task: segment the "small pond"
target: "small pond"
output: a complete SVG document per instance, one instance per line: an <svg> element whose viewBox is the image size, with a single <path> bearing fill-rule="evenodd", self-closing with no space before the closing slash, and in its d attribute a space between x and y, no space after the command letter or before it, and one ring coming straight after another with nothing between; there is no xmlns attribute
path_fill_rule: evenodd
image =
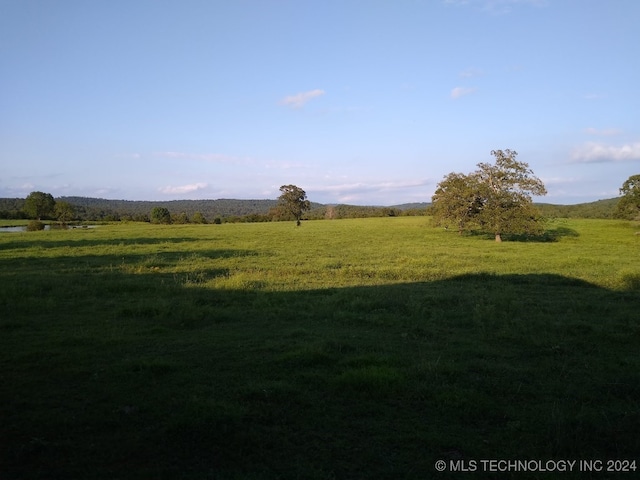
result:
<svg viewBox="0 0 640 480"><path fill-rule="evenodd" d="M21 226L16 226L0 227L0 233L4 233L25 232L26 230L26 225ZM97 225L71 225L66 227L66 229L82 229L95 228ZM44 230L51 230L51 225L46 224ZM61 229L63 228L54 224L54 229Z"/></svg>

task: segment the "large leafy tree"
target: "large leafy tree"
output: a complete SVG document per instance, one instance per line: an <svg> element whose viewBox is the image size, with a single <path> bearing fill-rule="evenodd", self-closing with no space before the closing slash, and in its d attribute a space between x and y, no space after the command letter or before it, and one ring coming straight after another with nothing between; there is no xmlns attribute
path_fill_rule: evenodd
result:
<svg viewBox="0 0 640 480"><path fill-rule="evenodd" d="M294 185L284 185L279 188L281 194L278 199L279 201L279 205L287 212L293 216L296 221L296 225L300 226L301 222L300 221L303 213L310 209L310 203L307 199L306 191Z"/></svg>
<svg viewBox="0 0 640 480"><path fill-rule="evenodd" d="M479 170L476 172L484 199L484 203L479 215L480 223L489 231L495 234L496 241L501 241L501 234L541 233L540 216L533 205L531 195L539 196L546 195L547 191L542 181L534 175L528 164L516 160L517 151L507 150L495 150L490 153L495 156L495 164L478 163Z"/></svg>
<svg viewBox="0 0 640 480"><path fill-rule="evenodd" d="M625 181L620 189L620 193L622 196L616 205L615 216L620 218L637 219L640 217L640 175L632 175Z"/></svg>
<svg viewBox="0 0 640 480"><path fill-rule="evenodd" d="M204 216L200 211L196 211L193 215L191 219L192 224L193 223L200 224L206 224L207 222L206 218Z"/></svg>
<svg viewBox="0 0 640 480"><path fill-rule="evenodd" d="M532 202L532 195L541 196L547 193L542 181L534 175L528 164L516 160L517 152L508 149L491 151L496 163L479 163L476 171L468 175L450 174L439 184L432 199L434 216L438 223L456 223L460 232L468 228L478 228L482 231L493 233L496 241L502 241L502 234L532 234L541 233L542 227L539 214Z"/></svg>
<svg viewBox="0 0 640 480"><path fill-rule="evenodd" d="M44 217L53 215L56 202L51 194L37 191L32 192L26 197L23 209L30 218L40 220Z"/></svg>

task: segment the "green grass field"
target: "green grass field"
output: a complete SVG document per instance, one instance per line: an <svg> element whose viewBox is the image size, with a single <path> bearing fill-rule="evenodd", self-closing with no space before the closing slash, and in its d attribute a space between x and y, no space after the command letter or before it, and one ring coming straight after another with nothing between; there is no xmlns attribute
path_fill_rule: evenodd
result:
<svg viewBox="0 0 640 480"><path fill-rule="evenodd" d="M427 216L306 222L298 229L291 223L160 226L129 223L85 229L0 234L0 479L380 479L473 478L555 478L549 474L436 472L435 461L502 459L636 460L638 471L619 475L631 479L640 472L640 237L636 223L607 220L555 220L544 241L495 242L482 236L466 236L432 227ZM617 478L612 473L572 473L560 478Z"/></svg>

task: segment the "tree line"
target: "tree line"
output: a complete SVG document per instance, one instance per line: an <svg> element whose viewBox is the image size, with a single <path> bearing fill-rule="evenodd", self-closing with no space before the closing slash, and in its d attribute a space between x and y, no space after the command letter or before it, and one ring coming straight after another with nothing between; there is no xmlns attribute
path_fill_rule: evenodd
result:
<svg viewBox="0 0 640 480"><path fill-rule="evenodd" d="M200 223L198 212L204 217L207 223L213 223L217 218L221 223L234 222L264 222L282 219L282 214L271 210L278 202L274 200L191 200L164 202L111 200L84 197L60 197L55 201L65 201L73 206L75 221L131 221L150 222L150 211L157 205L167 208L178 222L187 217L190 223ZM325 205L311 202L311 209L305 213L304 218L308 220L404 216L421 216L431 214L432 203L426 202L387 207L350 205L345 204ZM570 205L563 205L544 203L534 203L544 218L628 218L629 214L621 216L616 212L620 198L611 198L585 203ZM0 198L0 219L30 219L29 215L24 211L25 198ZM44 216L48 220L55 220L54 216Z"/></svg>
<svg viewBox="0 0 640 480"><path fill-rule="evenodd" d="M321 205L307 200L306 192L296 185L284 185L280 188L281 196L276 200L189 200L162 202L93 199L84 197L62 197L56 200L52 195L44 192L31 192L26 199L0 199L0 219L33 219L42 229L41 220L56 220L62 224L75 221L136 221L167 224L240 222L261 222L294 220L298 226L304 220L378 217L409 215L432 215L437 225L456 228L459 233L474 231L492 234L500 242L503 235L539 235L544 231L544 219L556 217L583 218L619 218L640 220L640 175L634 175L625 181L620 189L621 198L575 205L534 204L531 197L546 195L546 189L541 180L535 176L528 164L517 160L517 152L509 149L491 151L496 163L478 163L476 171L466 174L451 172L438 184L430 204L410 204L394 207L384 207L341 205Z"/></svg>
<svg viewBox="0 0 640 480"><path fill-rule="evenodd" d="M154 208L162 208L169 212L168 218L164 212L155 221L174 223L224 223L280 221L293 219L292 215L283 209L278 200L242 200L228 199L206 200L143 201L112 200L84 197L66 197L54 198L54 209L41 211L39 217L43 220L58 220L55 210L55 204L70 205L73 217L67 221L88 222L113 221L127 221L152 222ZM411 204L388 207L362 206L341 204L337 205L326 205L310 201L310 209L304 212L302 219L308 220L379 217L409 215L425 215L429 204ZM34 219L38 218L32 210L25 206L28 200L24 198L0 198L0 219ZM38 198L42 195L51 196L43 192L33 192L26 198Z"/></svg>

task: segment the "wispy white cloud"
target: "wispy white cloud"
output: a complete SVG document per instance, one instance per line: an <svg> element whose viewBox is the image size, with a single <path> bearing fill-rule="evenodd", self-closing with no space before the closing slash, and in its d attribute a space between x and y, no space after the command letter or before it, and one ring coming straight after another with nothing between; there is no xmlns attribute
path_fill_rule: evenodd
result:
<svg viewBox="0 0 640 480"><path fill-rule="evenodd" d="M476 68L469 68L463 71L458 75L463 78L472 78L481 76L485 73L481 70Z"/></svg>
<svg viewBox="0 0 640 480"><path fill-rule="evenodd" d="M452 99L457 99L462 97L473 93L477 90L476 88L462 87L454 87L451 92L450 95Z"/></svg>
<svg viewBox="0 0 640 480"><path fill-rule="evenodd" d="M579 183L583 181L583 178L573 177L548 177L542 176L540 178L546 186L554 185L574 185Z"/></svg>
<svg viewBox="0 0 640 480"><path fill-rule="evenodd" d="M299 162L288 162L290 161L274 162L273 161L265 164L264 167L267 169L279 169L284 170L299 169L308 168L311 166L305 163Z"/></svg>
<svg viewBox="0 0 640 480"><path fill-rule="evenodd" d="M586 128L585 131L588 135L599 136L613 136L621 134L622 132L621 130L612 128L601 129L591 128Z"/></svg>
<svg viewBox="0 0 640 480"><path fill-rule="evenodd" d="M37 190L37 186L32 183L23 183L18 185L14 185L0 186L0 196L7 197L13 197L17 196L20 197L24 197L33 191Z"/></svg>
<svg viewBox="0 0 640 480"><path fill-rule="evenodd" d="M193 160L211 162L222 163L224 162L233 163L242 162L241 158L229 155L212 153L204 154L191 153L185 152L167 151L165 152L155 152L154 155L160 157L181 160Z"/></svg>
<svg viewBox="0 0 640 480"><path fill-rule="evenodd" d="M314 98L324 95L325 91L320 89L316 89L310 91L297 93L297 94L284 97L280 103L283 105L293 108L299 108L303 107L306 103Z"/></svg>
<svg viewBox="0 0 640 480"><path fill-rule="evenodd" d="M185 194L195 192L207 188L209 184L200 182L199 183L177 186L168 186L160 188L159 191L164 194Z"/></svg>
<svg viewBox="0 0 640 480"><path fill-rule="evenodd" d="M308 191L317 194L324 194L332 197L341 203L358 202L366 198L385 198L389 192L405 191L414 188L421 188L431 183L431 180L425 179L426 180L406 181L389 181L366 183L368 182L359 182L323 185L319 186L309 187Z"/></svg>
<svg viewBox="0 0 640 480"><path fill-rule="evenodd" d="M444 3L449 5L466 6L472 6L483 11L493 14L503 14L510 13L515 8L519 6L524 6L541 7L547 5L547 0L444 0Z"/></svg>
<svg viewBox="0 0 640 480"><path fill-rule="evenodd" d="M640 142L618 146L613 146L595 142L589 142L584 145L575 149L572 154L571 161L578 163L604 163L630 161L640 161Z"/></svg>
<svg viewBox="0 0 640 480"><path fill-rule="evenodd" d="M607 98L607 96L606 94L596 93L588 93L584 95L583 94L584 99L589 100L597 100Z"/></svg>
<svg viewBox="0 0 640 480"><path fill-rule="evenodd" d="M103 188L99 188L92 191L89 195L93 195L98 197L99 198L105 197L105 198L113 193L118 191L118 189L109 187L105 187Z"/></svg>

